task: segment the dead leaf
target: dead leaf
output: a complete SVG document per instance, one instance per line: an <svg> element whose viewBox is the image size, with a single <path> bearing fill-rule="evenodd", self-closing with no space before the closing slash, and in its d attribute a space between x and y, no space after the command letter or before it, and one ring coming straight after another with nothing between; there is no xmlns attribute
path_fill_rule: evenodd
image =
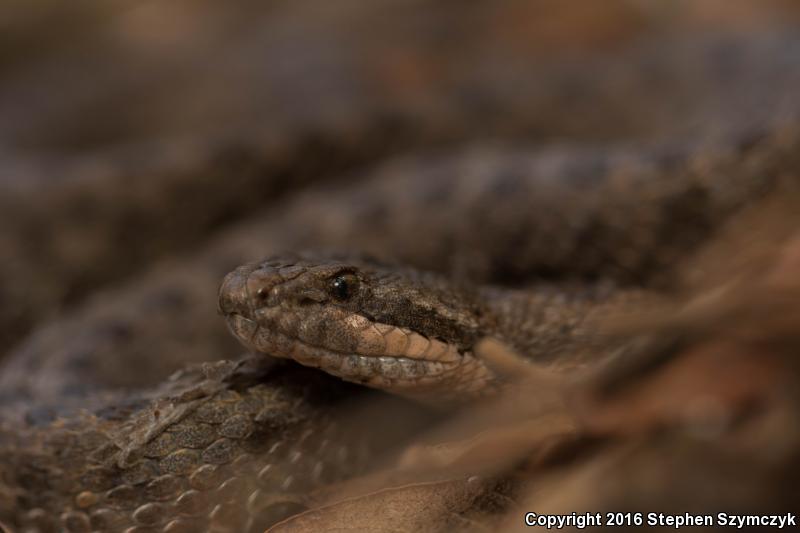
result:
<svg viewBox="0 0 800 533"><path fill-rule="evenodd" d="M493 483L474 477L447 481L416 484L374 492L363 496L345 500L300 514L282 522L270 529L269 533L294 533L316 531L347 533L364 532L387 533L410 531L431 533L457 530L462 531L490 531L489 523L512 501L496 491Z"/></svg>

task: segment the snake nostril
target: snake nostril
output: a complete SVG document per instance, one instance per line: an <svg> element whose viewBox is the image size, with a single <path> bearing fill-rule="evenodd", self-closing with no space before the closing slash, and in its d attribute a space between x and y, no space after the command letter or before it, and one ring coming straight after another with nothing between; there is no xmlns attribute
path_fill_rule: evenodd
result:
<svg viewBox="0 0 800 533"><path fill-rule="evenodd" d="M277 269L269 266L261 265L259 267L250 272L246 280L246 292L251 300L249 303L252 306L259 307L272 305L278 296L279 291L278 287L284 281Z"/></svg>

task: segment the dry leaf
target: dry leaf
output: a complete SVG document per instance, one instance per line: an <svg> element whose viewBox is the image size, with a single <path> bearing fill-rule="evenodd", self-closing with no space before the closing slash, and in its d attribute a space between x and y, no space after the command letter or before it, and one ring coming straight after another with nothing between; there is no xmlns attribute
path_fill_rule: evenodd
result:
<svg viewBox="0 0 800 533"><path fill-rule="evenodd" d="M270 529L270 533L285 533L319 531L346 533L365 532L386 533L390 532L411 531L431 533L457 530L462 531L490 531L488 523L497 518L497 512L510 504L510 500L496 491L494 484L478 478L471 478L429 483L423 483L378 491L367 495L342 501L303 513L284 521Z"/></svg>

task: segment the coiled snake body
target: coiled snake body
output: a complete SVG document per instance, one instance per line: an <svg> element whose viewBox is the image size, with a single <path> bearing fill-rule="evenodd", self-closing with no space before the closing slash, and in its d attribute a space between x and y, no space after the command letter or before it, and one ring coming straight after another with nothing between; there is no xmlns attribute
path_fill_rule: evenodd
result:
<svg viewBox="0 0 800 533"><path fill-rule="evenodd" d="M14 403L0 426L0 522L18 531L258 531L313 504L315 489L366 471L439 414L394 396L408 396L427 405L443 406L477 399L503 386L503 379L475 351L476 342L487 336L502 338L524 356L566 371L613 356L618 346L606 346L593 327L595 317L636 306L642 294L669 288L673 270L739 210L794 179L800 164L800 132L793 121L736 129L713 147L690 143L652 148L530 150L498 147L411 159L378 173L373 181L302 194L294 201L252 223L238 242L225 236L209 253L187 260L154 283L133 287L115 307L98 305L60 331L40 333L3 372L3 400L25 401L31 391L13 388L23 382L51 400L47 409L23 409ZM202 346L182 344L217 359L231 356L218 346L228 346L208 327L213 289L227 270L257 254L319 246L346 251L280 255L237 268L223 280L218 305L233 333L249 348L325 370L337 378L295 365L281 365L260 353L239 361L189 366L153 388L128 392L101 389L87 397L68 394L89 374L102 375L111 365L98 337L133 366L157 363L172 349L150 350L164 323L175 333L180 315L183 339L200 339ZM199 284L207 292L200 312L189 295ZM344 383L339 378L391 392L388 396ZM128 327L132 316L147 317L148 326ZM44 368L41 376L28 376L37 364ZM78 331L89 331L89 348Z"/></svg>
<svg viewBox="0 0 800 533"><path fill-rule="evenodd" d="M642 288L669 287L668 268L690 253L729 216L781 183L784 169L795 168L799 139L791 127L755 135L750 133L700 170L694 169L692 152L683 159L652 159L644 152L640 160L660 161L666 179L653 178L652 173L615 174L615 165L576 196L568 172L557 182L532 173L528 181L492 171L482 180L464 183L473 190L463 198L470 211L476 209L475 197L494 204L498 194L507 198L507 211L488 216L505 216L503 227L495 221L487 251L516 243L518 253L506 267L515 274L540 257L561 258L541 269L539 279L521 290L491 287L410 268L399 268L380 261L313 255L281 256L235 269L223 281L218 305L234 334L250 348L318 367L334 375L436 405L446 405L478 397L503 383L472 349L484 336L498 336L532 359L568 370L599 359L591 317L635 303ZM375 458L431 420L426 410L382 396L361 403L359 389L299 367L272 366L262 354L246 360L188 368L150 391L129 395L102 395L81 401L89 410L56 418L29 413L25 427L12 420L3 423L2 519L15 527L41 531L138 531L259 530L309 505L309 488L354 475L374 464ZM537 216L556 240L543 248L535 237ZM523 222L533 238L523 245L515 222ZM543 207L561 197L559 219ZM379 411L385 427L362 422ZM480 260L475 266L497 270L501 264ZM550 280L556 267L561 267L566 281ZM478 242L487 235L466 228ZM391 205L404 205L395 194Z"/></svg>

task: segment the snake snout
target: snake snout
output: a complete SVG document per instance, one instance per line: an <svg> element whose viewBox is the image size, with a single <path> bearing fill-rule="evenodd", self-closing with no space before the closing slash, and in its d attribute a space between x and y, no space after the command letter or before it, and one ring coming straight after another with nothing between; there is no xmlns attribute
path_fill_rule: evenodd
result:
<svg viewBox="0 0 800 533"><path fill-rule="evenodd" d="M248 266L240 267L226 275L220 287L218 305L218 309L221 314L226 315L238 314L249 317L251 308L249 302L247 286L247 282L250 274L254 268Z"/></svg>

